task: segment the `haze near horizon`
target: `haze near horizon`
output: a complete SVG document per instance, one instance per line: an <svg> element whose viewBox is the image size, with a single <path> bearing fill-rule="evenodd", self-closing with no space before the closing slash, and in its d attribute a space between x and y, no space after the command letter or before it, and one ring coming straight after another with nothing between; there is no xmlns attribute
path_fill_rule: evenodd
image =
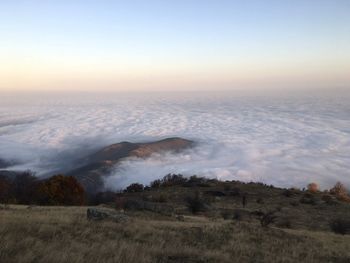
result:
<svg viewBox="0 0 350 263"><path fill-rule="evenodd" d="M0 1L0 60L0 92L17 91L158 91L261 89L288 89L349 88L350 78L350 5L349 1L232 1L79 1Z"/></svg>

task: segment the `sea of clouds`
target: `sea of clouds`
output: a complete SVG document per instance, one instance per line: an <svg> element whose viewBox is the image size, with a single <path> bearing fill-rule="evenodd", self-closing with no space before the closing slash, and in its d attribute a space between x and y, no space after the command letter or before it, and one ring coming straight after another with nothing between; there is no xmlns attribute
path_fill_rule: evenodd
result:
<svg viewBox="0 0 350 263"><path fill-rule="evenodd" d="M148 183L169 173L194 174L226 180L258 181L279 186L292 186L303 187L310 182L317 182L323 188L331 186L337 181L342 181L345 185L350 186L350 97L348 93L294 94L277 95L226 93L210 93L96 94L0 94L0 159L16 162L10 169L31 169L43 176L59 172L65 172L79 165L81 159L104 146L121 141L130 141L135 142L156 140L174 136L178 136L197 141L199 145L194 149L178 154L169 154L155 155L146 160L125 160L105 182L110 189L118 189L134 182Z"/></svg>

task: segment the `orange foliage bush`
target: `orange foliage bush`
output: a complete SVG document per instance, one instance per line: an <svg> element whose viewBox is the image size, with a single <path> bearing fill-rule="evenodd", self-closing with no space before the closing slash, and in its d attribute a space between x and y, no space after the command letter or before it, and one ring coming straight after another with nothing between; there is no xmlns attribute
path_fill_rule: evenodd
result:
<svg viewBox="0 0 350 263"><path fill-rule="evenodd" d="M329 192L331 195L335 195L337 199L341 201L350 202L350 196L347 189L345 187L342 183L338 182L337 182L334 187L329 190Z"/></svg>
<svg viewBox="0 0 350 263"><path fill-rule="evenodd" d="M76 179L71 176L57 175L52 177L45 181L41 182L38 188L38 199L40 204L47 205L83 205L85 202L85 193L84 189Z"/></svg>
<svg viewBox="0 0 350 263"><path fill-rule="evenodd" d="M315 183L312 183L308 184L307 188L309 192L315 193L319 191L319 186Z"/></svg>

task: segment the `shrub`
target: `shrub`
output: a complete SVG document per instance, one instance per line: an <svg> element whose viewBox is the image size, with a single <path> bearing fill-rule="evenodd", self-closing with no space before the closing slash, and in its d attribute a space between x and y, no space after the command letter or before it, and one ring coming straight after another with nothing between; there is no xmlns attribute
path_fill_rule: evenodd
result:
<svg viewBox="0 0 350 263"><path fill-rule="evenodd" d="M153 195L149 197L149 201L153 202L164 203L168 201L168 198L166 194L162 193L154 195Z"/></svg>
<svg viewBox="0 0 350 263"><path fill-rule="evenodd" d="M288 218L282 218L275 224L279 227L284 228L291 228L292 224L290 219Z"/></svg>
<svg viewBox="0 0 350 263"><path fill-rule="evenodd" d="M314 205L316 204L316 200L314 196L311 194L307 193L306 192L300 200L300 203Z"/></svg>
<svg viewBox="0 0 350 263"><path fill-rule="evenodd" d="M275 222L276 218L277 218L274 214L275 212L273 211L272 211L265 213L260 219L260 223L262 227L268 227L271 223Z"/></svg>
<svg viewBox="0 0 350 263"><path fill-rule="evenodd" d="M10 192L11 184L7 176L0 176L0 203L8 203L9 199L10 199Z"/></svg>
<svg viewBox="0 0 350 263"><path fill-rule="evenodd" d="M231 196L235 197L239 197L241 193L241 190L238 188L237 187L233 188L232 190L230 190L228 194Z"/></svg>
<svg viewBox="0 0 350 263"><path fill-rule="evenodd" d="M330 222L330 226L331 230L335 233L344 235L350 232L350 220L338 219L340 218L336 219L335 219Z"/></svg>
<svg viewBox="0 0 350 263"><path fill-rule="evenodd" d="M85 202L85 193L84 189L76 179L72 176L56 175L40 183L38 187L38 200L40 204L45 205L83 205Z"/></svg>
<svg viewBox="0 0 350 263"><path fill-rule="evenodd" d="M241 221L243 218L242 212L240 210L236 209L235 211L234 209L233 218L234 219L238 221Z"/></svg>
<svg viewBox="0 0 350 263"><path fill-rule="evenodd" d="M335 205L337 203L334 198L335 197L330 196L332 195L324 194L326 195L323 195L321 199L327 204L330 205Z"/></svg>
<svg viewBox="0 0 350 263"><path fill-rule="evenodd" d="M287 189L283 191L282 194L283 195L286 197L288 197L288 198L293 196L294 194L294 192L292 190L288 189Z"/></svg>
<svg viewBox="0 0 350 263"><path fill-rule="evenodd" d="M259 198L255 201L259 204L264 204L264 200L261 198Z"/></svg>
<svg viewBox="0 0 350 263"><path fill-rule="evenodd" d="M335 195L337 199L341 201L350 202L350 196L347 190L343 184L339 182L337 182L334 187L329 190L329 192L331 195Z"/></svg>
<svg viewBox="0 0 350 263"><path fill-rule="evenodd" d="M199 212L203 212L207 210L208 206L207 204L201 196L199 192L197 190L193 196L189 196L185 199L186 205L190 211L194 214Z"/></svg>
<svg viewBox="0 0 350 263"><path fill-rule="evenodd" d="M107 191L105 192L100 192L98 193L89 200L89 203L93 205L97 205L102 204L112 203L114 202L116 197L116 193L111 191Z"/></svg>
<svg viewBox="0 0 350 263"><path fill-rule="evenodd" d="M231 211L225 210L221 212L221 216L222 216L224 220L228 220L232 218L232 214L229 212Z"/></svg>
<svg viewBox="0 0 350 263"><path fill-rule="evenodd" d="M218 182L214 179L208 179L203 177L199 177L195 175L194 175L190 177L184 185L184 186L189 187L196 187L194 186L203 187L210 187L212 183L213 184L217 183Z"/></svg>
<svg viewBox="0 0 350 263"><path fill-rule="evenodd" d="M307 189L309 192L314 193L318 192L319 190L319 186L315 183L310 183L309 185L308 183Z"/></svg>
<svg viewBox="0 0 350 263"><path fill-rule="evenodd" d="M144 188L143 184L135 183L134 183L130 185L125 189L125 192L132 193L137 192L141 192L145 189Z"/></svg>
<svg viewBox="0 0 350 263"><path fill-rule="evenodd" d="M25 171L16 175L11 184L11 193L10 193L17 203L22 204L30 204L35 203L37 198L36 193L38 182L37 178L33 172L29 171Z"/></svg>
<svg viewBox="0 0 350 263"><path fill-rule="evenodd" d="M115 199L115 209L118 210L124 210L126 207L127 199L125 197L121 196L117 196Z"/></svg>
<svg viewBox="0 0 350 263"><path fill-rule="evenodd" d="M187 182L187 179L181 174L169 174L165 176L164 176L162 180L161 186L168 187L168 186L183 185Z"/></svg>
<svg viewBox="0 0 350 263"><path fill-rule="evenodd" d="M162 180L158 179L156 180L155 180L150 183L150 187L153 188L159 188L161 185L161 181Z"/></svg>

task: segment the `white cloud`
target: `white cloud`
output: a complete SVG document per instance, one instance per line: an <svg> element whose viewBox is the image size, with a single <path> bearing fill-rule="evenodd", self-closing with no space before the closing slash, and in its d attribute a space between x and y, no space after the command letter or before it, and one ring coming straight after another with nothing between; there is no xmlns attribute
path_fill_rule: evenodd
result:
<svg viewBox="0 0 350 263"><path fill-rule="evenodd" d="M34 99L26 97L10 101L4 100L0 106L0 158L21 160L23 164L17 168L30 168L42 173L50 173L68 169L76 164L83 157L99 148L116 142L128 140L133 141L155 140L172 136L180 136L198 141L199 145L195 150L176 155L155 156L147 160L129 160L118 167L115 174L107 179L107 183L113 188L121 187L133 182L139 181L145 184L170 172L183 173L187 175L195 174L225 179L256 180L281 186L303 186L314 180L324 187L328 187L339 180L350 186L350 109L349 96L287 97L264 97L200 94L189 96L181 93L162 95L158 94L142 95L117 94L106 96L83 95L66 97L60 96L50 96Z"/></svg>

